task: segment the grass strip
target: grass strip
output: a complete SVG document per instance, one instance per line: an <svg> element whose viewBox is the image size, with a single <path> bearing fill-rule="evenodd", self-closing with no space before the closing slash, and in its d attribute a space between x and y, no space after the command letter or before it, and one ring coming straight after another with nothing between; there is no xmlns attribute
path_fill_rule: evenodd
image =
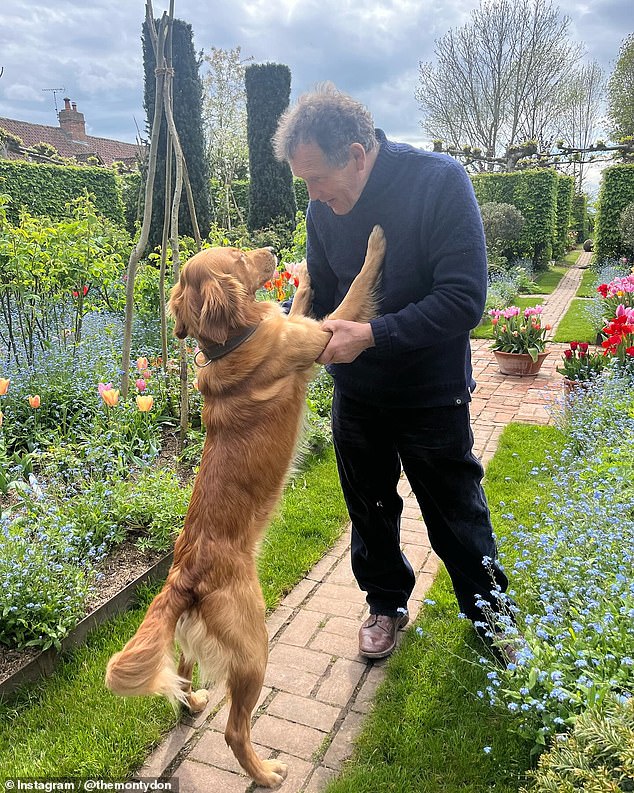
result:
<svg viewBox="0 0 634 793"><path fill-rule="evenodd" d="M171 708L163 698L121 698L113 696L102 684L108 658L123 646L137 628L156 589L147 590L139 607L111 620L91 633L84 646L68 654L53 675L0 702L0 777L51 778L57 777L125 779L144 761L147 754L178 720ZM314 562L321 557L339 535L346 518L345 505L339 487L333 450L329 448L320 458L312 460L306 469L289 484L279 514L273 522L262 547L259 569L267 606L271 607L300 580Z"/></svg>
<svg viewBox="0 0 634 793"><path fill-rule="evenodd" d="M595 271L591 269L584 270L581 282L577 291L577 297L593 298L597 297L597 288L599 280Z"/></svg>
<svg viewBox="0 0 634 793"><path fill-rule="evenodd" d="M513 733L514 718L512 714L491 709L476 693L485 689L488 681L477 659L484 651L469 623L457 616L457 607L446 571L442 569L415 624L387 665L387 675L377 694L375 706L364 726L354 757L327 789L327 793L418 793L517 793L531 764L530 755L531 744ZM547 472L528 473L549 458L559 441L559 432L553 428L514 424L507 427L501 437L497 453L488 466L485 487L505 566L511 568L513 556L513 541L501 533L506 522L500 517L511 505L518 522L529 523L537 486L548 489L550 480Z"/></svg>
<svg viewBox="0 0 634 793"><path fill-rule="evenodd" d="M569 268L568 266L558 263L541 272L537 273L534 283L535 285L531 288L530 293L543 295L552 294Z"/></svg>
<svg viewBox="0 0 634 793"><path fill-rule="evenodd" d="M568 342L573 341L586 342L594 344L597 336L597 332L593 325L593 321L590 315L586 310L589 305L589 301L584 298L574 298L557 328L553 341L558 342Z"/></svg>

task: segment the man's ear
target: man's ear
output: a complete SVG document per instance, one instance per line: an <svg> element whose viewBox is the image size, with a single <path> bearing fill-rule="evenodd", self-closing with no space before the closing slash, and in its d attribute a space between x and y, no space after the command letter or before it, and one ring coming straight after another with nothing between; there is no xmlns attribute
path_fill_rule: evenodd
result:
<svg viewBox="0 0 634 793"><path fill-rule="evenodd" d="M357 171L360 171L364 169L366 164L367 154L362 144L358 143L352 143L349 148L350 156L354 160Z"/></svg>

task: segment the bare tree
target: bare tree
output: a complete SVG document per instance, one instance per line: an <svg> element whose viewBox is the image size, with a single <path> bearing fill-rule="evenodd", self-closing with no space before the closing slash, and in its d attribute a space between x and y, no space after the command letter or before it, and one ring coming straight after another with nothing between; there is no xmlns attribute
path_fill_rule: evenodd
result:
<svg viewBox="0 0 634 793"><path fill-rule="evenodd" d="M471 15L470 22L436 40L436 62L420 63L416 97L424 114L423 128L433 137L445 140L450 146L459 147L465 144L475 147L492 160L525 140L536 140L539 146L549 147L557 134L556 120L561 104L561 95L580 56L580 49L568 40L567 31L569 20L545 0L485 0Z"/></svg>
<svg viewBox="0 0 634 793"><path fill-rule="evenodd" d="M577 157L573 157L568 170L575 178L577 192L583 192L585 170L588 163L588 149L596 139L600 124L601 104L604 96L605 80L603 71L597 62L594 61L579 68L573 77L564 96L565 107L561 115L561 141L570 148L579 150Z"/></svg>
<svg viewBox="0 0 634 793"><path fill-rule="evenodd" d="M210 54L203 56L210 69L203 77L203 119L210 173L222 186L222 206L215 206L216 218L219 224L231 229L233 215L242 220L239 208L233 197L231 186L235 179L246 178L248 170L247 124L245 82L245 60L241 55L240 46L230 50L212 47Z"/></svg>

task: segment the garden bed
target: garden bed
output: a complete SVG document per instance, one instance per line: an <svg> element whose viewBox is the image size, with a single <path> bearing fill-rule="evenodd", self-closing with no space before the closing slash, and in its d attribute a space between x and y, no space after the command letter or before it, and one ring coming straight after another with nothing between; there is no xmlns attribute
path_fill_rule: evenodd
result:
<svg viewBox="0 0 634 793"><path fill-rule="evenodd" d="M103 574L98 590L91 594L86 603L86 612L84 617L72 631L62 640L60 650L53 648L42 652L34 648L19 650L0 647L0 696L12 693L23 684L50 674L61 654L65 651L82 643L89 631L115 614L125 611L136 595L138 588L142 585L165 577L172 562L173 552L166 554L155 551L142 551L131 541L126 541L95 567L95 572Z"/></svg>

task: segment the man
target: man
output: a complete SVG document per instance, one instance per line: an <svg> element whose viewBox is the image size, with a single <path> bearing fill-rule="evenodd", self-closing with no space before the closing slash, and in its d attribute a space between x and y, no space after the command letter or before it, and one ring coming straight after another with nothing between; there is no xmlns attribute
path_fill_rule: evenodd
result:
<svg viewBox="0 0 634 793"><path fill-rule="evenodd" d="M288 161L294 174L306 182L310 200L307 215L307 262L314 292L313 314L320 319L336 308L363 262L368 237L375 223L384 229L387 245L380 295L380 316L367 324L336 320L323 323L333 336L319 359L333 376L335 384L332 413L333 437L341 483L352 523L352 569L360 587L366 592L370 615L359 631L359 652L367 658L383 658L394 650L397 633L408 622L407 603L415 582L413 570L399 547L402 500L396 491L402 465L421 508L432 546L449 571L461 611L475 622L483 621L483 599L497 611L499 594L509 582L495 562L496 550L486 501L481 485L482 467L473 454L468 404L473 386L468 333L481 320L486 296L487 266L481 217L469 178L462 167L451 158L387 140L360 103L328 84L304 96L282 116L273 142L277 157Z"/></svg>

